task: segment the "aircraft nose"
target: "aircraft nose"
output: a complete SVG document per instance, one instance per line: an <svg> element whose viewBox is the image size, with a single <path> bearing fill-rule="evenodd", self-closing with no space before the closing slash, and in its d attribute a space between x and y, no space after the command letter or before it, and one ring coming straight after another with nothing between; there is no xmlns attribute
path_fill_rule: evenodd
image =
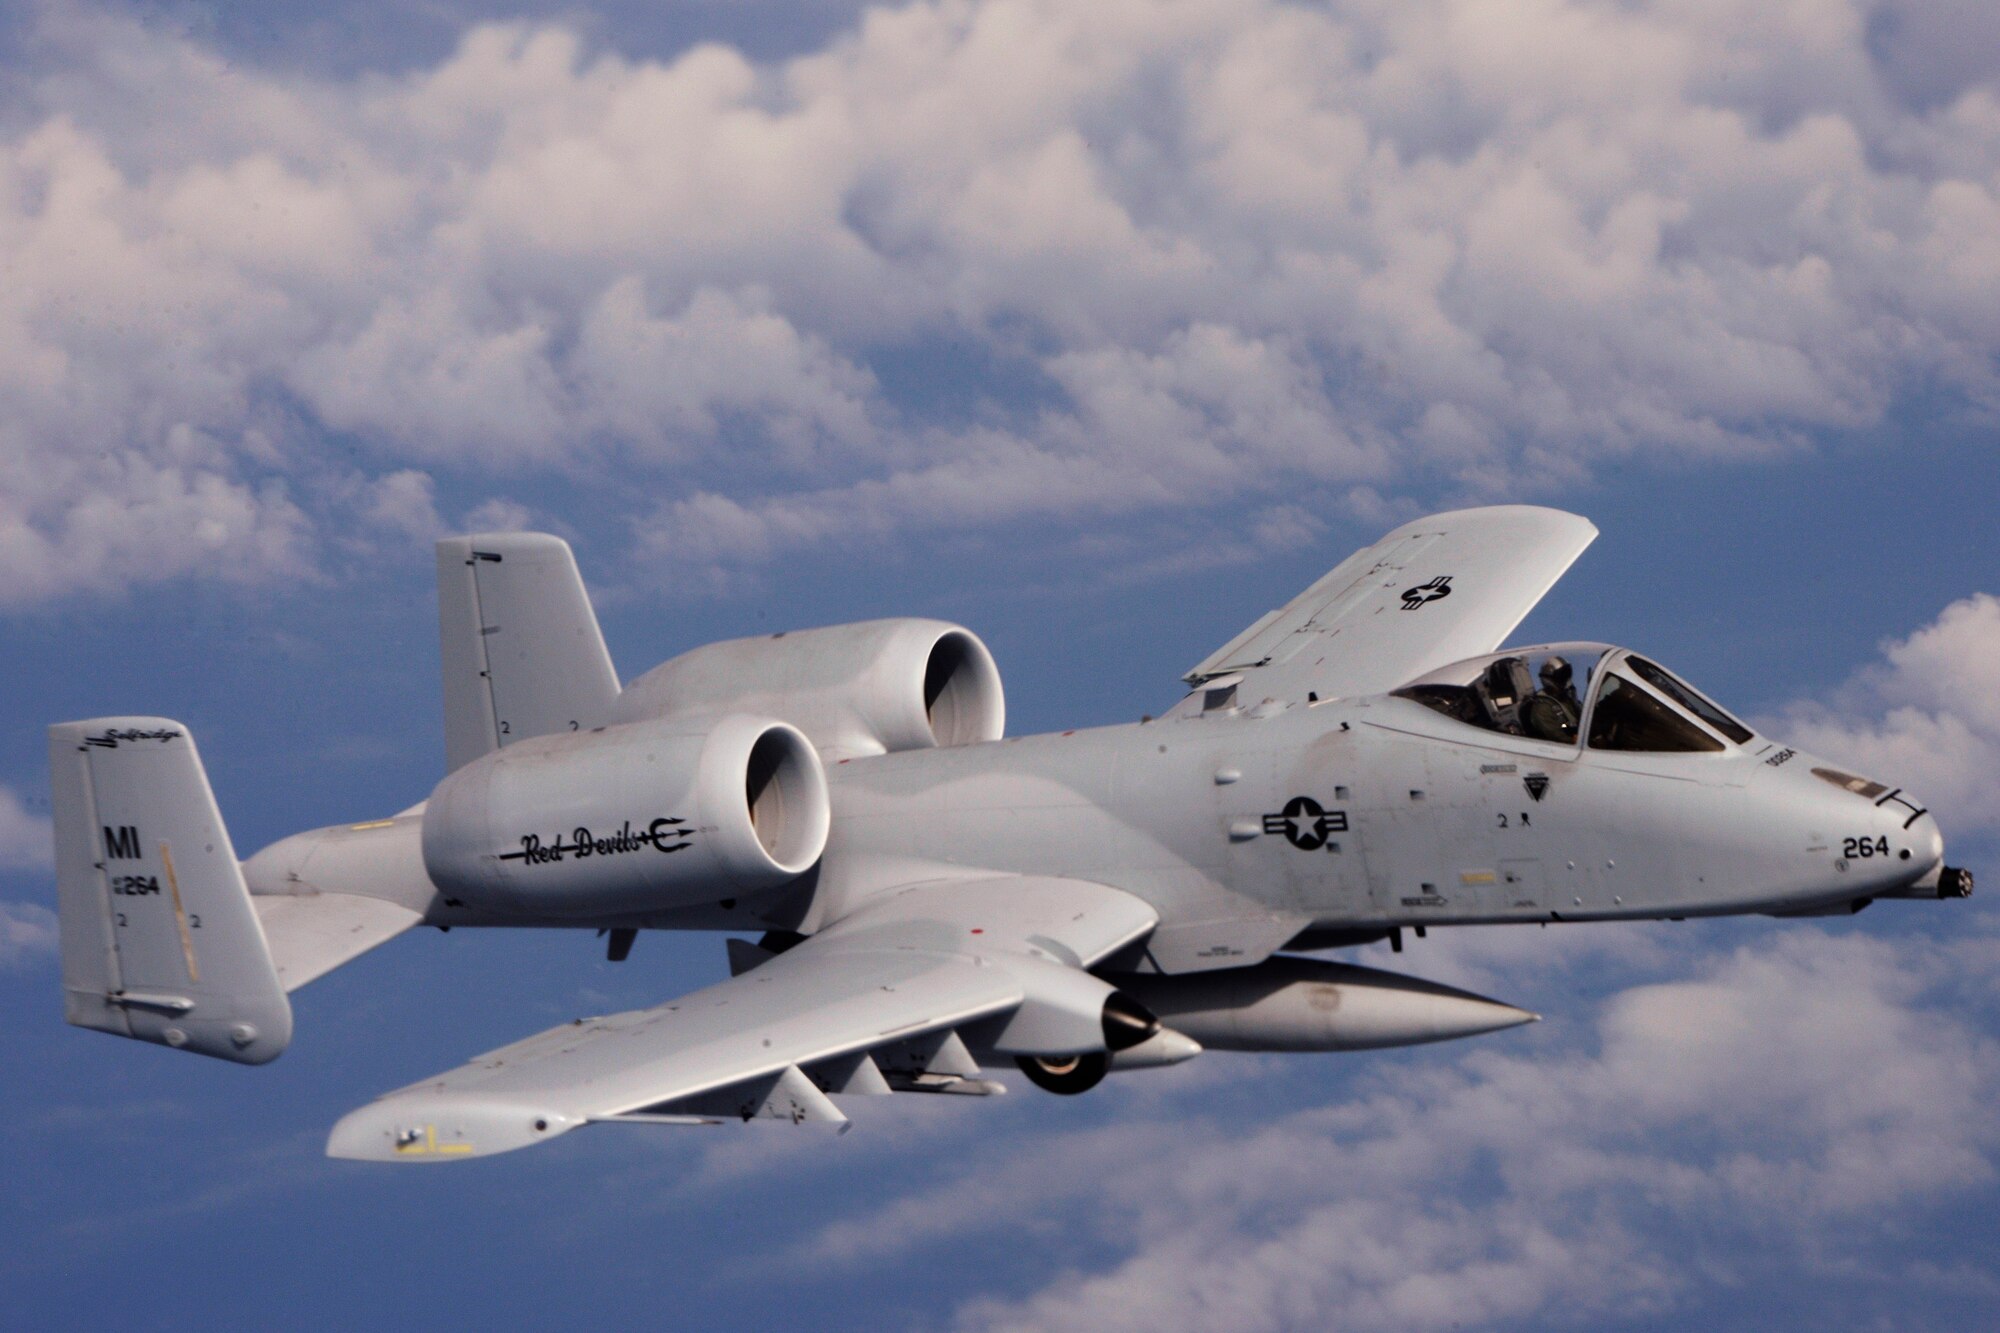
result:
<svg viewBox="0 0 2000 1333"><path fill-rule="evenodd" d="M1924 873L1942 864L1944 849L1941 831L1930 814L1926 812L1917 816L1902 834L1905 847L1910 853L1913 867Z"/></svg>
<svg viewBox="0 0 2000 1333"><path fill-rule="evenodd" d="M1850 869L1871 880L1879 880L1881 891L1892 891L1936 876L1942 864L1944 851L1942 834L1934 819L1914 798L1902 793L1901 799L1888 799L1876 808L1875 818L1863 827L1873 829L1873 835L1853 839L1855 855L1848 856Z"/></svg>
<svg viewBox="0 0 2000 1333"><path fill-rule="evenodd" d="M1834 881L1855 898L1898 897L1966 897L1972 892L1972 877L1969 871L1944 866L1944 841L1938 825L1914 793L1815 762L1802 766L1809 775L1811 840L1831 856Z"/></svg>

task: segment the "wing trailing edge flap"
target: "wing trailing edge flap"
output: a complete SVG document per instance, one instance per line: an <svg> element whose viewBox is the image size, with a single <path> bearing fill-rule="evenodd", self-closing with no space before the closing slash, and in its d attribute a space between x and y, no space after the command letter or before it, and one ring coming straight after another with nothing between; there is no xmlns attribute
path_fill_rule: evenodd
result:
<svg viewBox="0 0 2000 1333"><path fill-rule="evenodd" d="M331 1156L380 1161L437 1161L504 1152L538 1143L594 1120L676 1121L711 1116L845 1122L824 1093L991 1092L960 1030L976 1030L997 1049L1076 1029L1081 1005L1106 987L1082 969L1146 937L1158 920L1153 908L1123 891L1076 881L1007 877L915 886L878 898L805 941L730 979L654 1008L577 1021L525 1039L358 1109L338 1122L327 1144Z"/></svg>
<svg viewBox="0 0 2000 1333"><path fill-rule="evenodd" d="M1297 702L1313 692L1324 698L1373 694L1394 688L1433 668L1496 650L1598 534L1594 525L1580 516L1537 506L1507 505L1448 512L1408 523L1342 562L1285 606L1266 614L1183 677L1196 691L1173 710L1180 715L1207 707L1202 686L1243 673L1238 696L1246 704L1267 697Z"/></svg>

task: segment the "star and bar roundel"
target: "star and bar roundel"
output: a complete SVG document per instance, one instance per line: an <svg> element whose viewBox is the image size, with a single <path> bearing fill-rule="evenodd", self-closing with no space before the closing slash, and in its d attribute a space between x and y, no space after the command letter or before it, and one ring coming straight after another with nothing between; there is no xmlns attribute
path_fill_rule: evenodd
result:
<svg viewBox="0 0 2000 1333"><path fill-rule="evenodd" d="M1289 799L1280 812L1263 814L1263 832L1267 835L1281 835L1297 849L1307 851L1319 850L1327 844L1330 835L1348 831L1347 812L1340 810L1328 811L1310 797L1301 795Z"/></svg>

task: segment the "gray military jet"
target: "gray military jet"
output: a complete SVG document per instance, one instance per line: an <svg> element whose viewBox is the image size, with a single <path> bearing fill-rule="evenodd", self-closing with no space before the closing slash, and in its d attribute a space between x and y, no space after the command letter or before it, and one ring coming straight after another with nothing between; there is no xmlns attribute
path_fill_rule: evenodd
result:
<svg viewBox="0 0 2000 1333"><path fill-rule="evenodd" d="M187 728L159 717L103 718L50 729L66 1017L73 1024L248 1064L274 1059L292 1036L289 992L413 926L566 926L603 932L620 960L640 930L727 931L731 979L646 1010L576 1020L369 1103L337 1123L328 1153L365 1160L432 1162L516 1150L590 1123L693 1123L731 1117L846 1122L834 1096L899 1092L984 1095L1004 1090L984 1072L1011 1063L1052 1093L1087 1091L1108 1073L1178 1063L1207 1049L1337 1051L1438 1041L1523 1024L1534 1014L1439 984L1300 955L1454 924L1853 913L1876 899L1964 897L1972 877L1944 864L1940 830L1909 792L1838 769L1758 734L1650 657L1600 643L1497 648L1596 534L1581 517L1513 505L1443 514L1397 528L1189 671L1190 692L1158 721L1004 739L1001 680L986 646L963 627L899 618L709 644L620 686L567 544L539 533L454 537L438 544L448 774L424 803L398 815L293 835L239 865Z"/></svg>

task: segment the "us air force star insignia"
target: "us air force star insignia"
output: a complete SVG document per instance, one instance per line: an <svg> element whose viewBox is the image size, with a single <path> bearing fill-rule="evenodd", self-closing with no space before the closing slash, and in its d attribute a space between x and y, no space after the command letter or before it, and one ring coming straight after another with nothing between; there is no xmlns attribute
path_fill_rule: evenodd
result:
<svg viewBox="0 0 2000 1333"><path fill-rule="evenodd" d="M1295 848L1307 851L1317 850L1327 844L1329 834L1348 831L1348 820L1345 811L1327 811L1310 797L1298 796L1289 800L1280 813L1263 815L1263 833L1283 835Z"/></svg>
<svg viewBox="0 0 2000 1333"><path fill-rule="evenodd" d="M1401 594L1403 610L1412 611L1450 595L1451 575L1440 575L1425 583L1406 590Z"/></svg>
<svg viewBox="0 0 2000 1333"><path fill-rule="evenodd" d="M1550 777L1544 773L1531 773L1526 775L1523 780L1526 791L1536 803L1542 801L1550 785Z"/></svg>

